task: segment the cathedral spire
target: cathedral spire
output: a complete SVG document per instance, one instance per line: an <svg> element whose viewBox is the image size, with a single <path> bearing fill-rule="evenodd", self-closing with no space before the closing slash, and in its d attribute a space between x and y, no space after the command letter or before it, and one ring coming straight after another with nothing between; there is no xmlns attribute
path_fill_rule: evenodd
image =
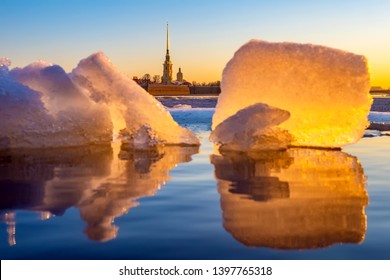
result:
<svg viewBox="0 0 390 280"><path fill-rule="evenodd" d="M167 21L166 39L166 49L168 53L169 51L169 26Z"/></svg>
<svg viewBox="0 0 390 280"><path fill-rule="evenodd" d="M165 84L171 84L172 78L172 62L170 61L169 46L169 28L168 23L167 21L166 32L166 54L165 61L163 65L163 70L162 83Z"/></svg>

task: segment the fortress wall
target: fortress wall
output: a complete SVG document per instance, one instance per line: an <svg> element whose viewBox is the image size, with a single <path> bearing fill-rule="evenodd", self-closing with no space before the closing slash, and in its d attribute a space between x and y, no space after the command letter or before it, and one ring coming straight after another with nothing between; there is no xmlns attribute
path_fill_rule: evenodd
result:
<svg viewBox="0 0 390 280"><path fill-rule="evenodd" d="M190 93L193 94L206 94L204 95L211 94L218 94L222 91L221 90L219 86L191 86L190 89Z"/></svg>
<svg viewBox="0 0 390 280"><path fill-rule="evenodd" d="M164 96L164 95L168 96L185 95L189 95L190 91L188 86L168 85L148 85L147 91L152 95L157 96Z"/></svg>

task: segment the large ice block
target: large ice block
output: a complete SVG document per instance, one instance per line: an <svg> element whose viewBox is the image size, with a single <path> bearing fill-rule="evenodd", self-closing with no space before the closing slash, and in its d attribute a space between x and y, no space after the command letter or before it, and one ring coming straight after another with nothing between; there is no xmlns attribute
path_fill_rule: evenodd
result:
<svg viewBox="0 0 390 280"><path fill-rule="evenodd" d="M46 135L45 147L68 146L73 146L96 143L94 144L110 143L112 136L112 124L109 110L107 106L103 104L98 104L90 99L87 94L75 85L61 66L52 64L42 61L37 61L21 69L17 68L13 69L10 74L16 81L24 85L37 92L46 109L46 113L50 116L54 126L57 127L57 131L54 135L50 133ZM18 119L16 111L14 118ZM34 121L37 117L31 116ZM57 139L62 139L65 141L57 141Z"/></svg>
<svg viewBox="0 0 390 280"><path fill-rule="evenodd" d="M199 141L192 132L178 125L163 105L133 81L118 71L102 53L95 53L80 62L77 68L69 75L60 66L42 61L35 62L23 68L15 68L9 72L10 60L5 58L0 58L0 148L32 148L77 146L89 144L107 144L120 134L124 142L134 149L147 149L159 147L166 145L199 145Z"/></svg>
<svg viewBox="0 0 390 280"><path fill-rule="evenodd" d="M241 47L227 64L223 72L221 90L211 128L215 128L222 122L242 109L257 103L262 103L290 112L290 118L276 127L287 131L293 138L291 145L296 146L327 147L338 147L355 142L361 138L368 124L367 117L372 101L369 91L370 81L366 59L362 56L331 48L317 45L290 43L273 43L257 40L252 40Z"/></svg>
<svg viewBox="0 0 390 280"><path fill-rule="evenodd" d="M42 98L42 93L34 90L18 82L7 73L0 76L0 148L34 148L76 146L90 144L97 144L110 143L111 139L111 123L109 118L104 118L104 111L100 110L91 110L86 107L83 112L79 112L81 108L73 110L59 111L54 115L50 113ZM100 122L95 122L98 115Z"/></svg>
<svg viewBox="0 0 390 280"><path fill-rule="evenodd" d="M106 103L111 109L114 128L117 132L122 131L122 135L126 135L129 145L134 147L143 149L152 146L163 144L190 145L199 145L199 141L192 132L178 125L163 105L132 80L117 70L103 53L98 52L80 61L77 67L71 72L71 79L81 87L88 91L91 98L97 102ZM138 141L143 138L142 144Z"/></svg>

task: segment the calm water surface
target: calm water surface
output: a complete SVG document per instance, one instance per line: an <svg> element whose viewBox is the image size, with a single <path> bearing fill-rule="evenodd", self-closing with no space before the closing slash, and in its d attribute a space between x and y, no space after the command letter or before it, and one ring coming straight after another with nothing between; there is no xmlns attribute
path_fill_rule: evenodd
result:
<svg viewBox="0 0 390 280"><path fill-rule="evenodd" d="M60 150L3 152L0 157L0 255L2 259L390 259L390 171L388 163L390 158L390 137L363 138L359 143L337 151L306 149L292 149L286 152L242 154L238 153L216 154L208 139L213 109L171 110L176 120L194 131L202 141L201 148L166 148L153 154L139 153L131 154L120 150L118 144L111 147L89 147Z"/></svg>

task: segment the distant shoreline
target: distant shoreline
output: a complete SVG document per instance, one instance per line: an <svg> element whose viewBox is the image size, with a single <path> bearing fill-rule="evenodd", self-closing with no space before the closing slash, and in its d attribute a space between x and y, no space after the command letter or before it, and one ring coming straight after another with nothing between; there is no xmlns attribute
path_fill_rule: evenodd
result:
<svg viewBox="0 0 390 280"><path fill-rule="evenodd" d="M199 94L181 95L156 95L153 97L160 98L195 98L200 97L205 98L209 97L212 98L216 98L220 95L219 94L213 93L206 93L204 94Z"/></svg>
<svg viewBox="0 0 390 280"><path fill-rule="evenodd" d="M185 101L188 100L198 99L203 100L208 100L207 105L208 108L214 108L217 102L218 94L198 94L194 95L190 95L170 96L165 95L163 96L155 96L159 101L163 103L164 106L172 107L176 105L181 105L190 104ZM383 96L377 97L373 96L373 103L370 111L385 112L390 112L390 96Z"/></svg>

